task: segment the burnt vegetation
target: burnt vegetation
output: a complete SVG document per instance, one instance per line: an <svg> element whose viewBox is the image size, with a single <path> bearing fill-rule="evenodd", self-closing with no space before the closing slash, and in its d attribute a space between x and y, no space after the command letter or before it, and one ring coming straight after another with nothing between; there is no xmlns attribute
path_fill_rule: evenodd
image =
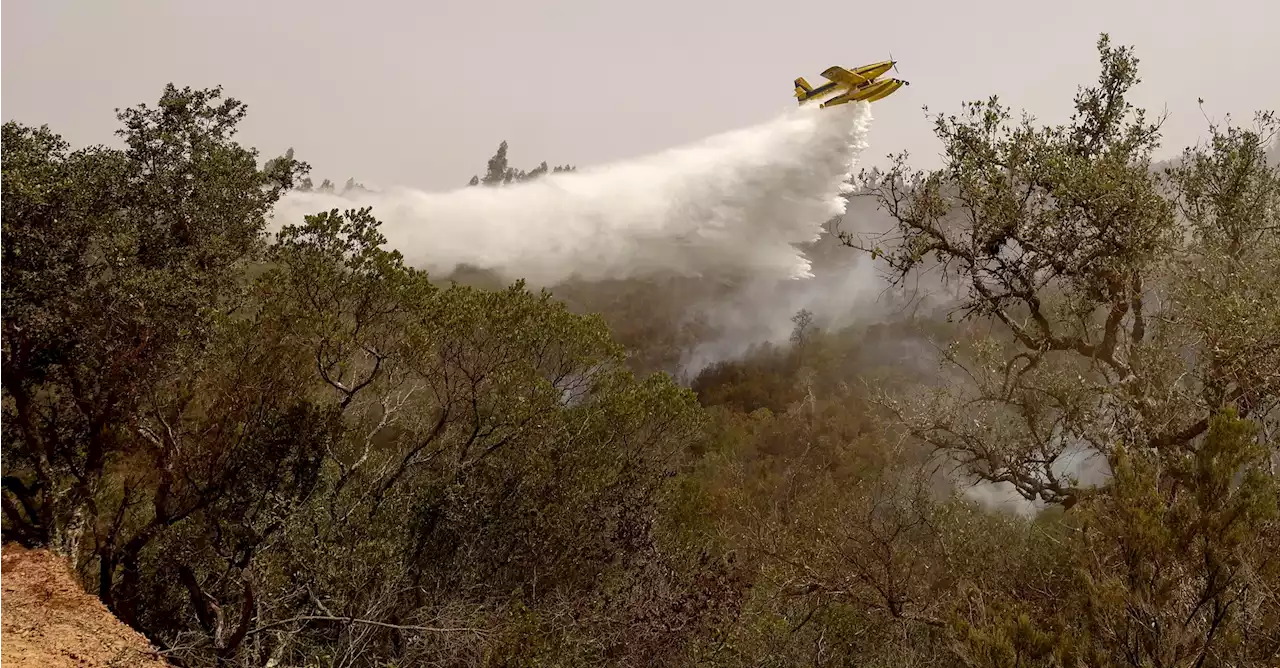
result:
<svg viewBox="0 0 1280 668"><path fill-rule="evenodd" d="M946 163L935 171L914 171L902 155L889 169L861 174L855 197L872 198L893 222L881 235L840 234L845 255L871 254L891 284L943 279L957 297L946 309L832 330L798 312L792 338L710 366L685 386L663 372L712 332L689 311L675 282L574 284L547 291L428 277L387 246L373 209L321 211L266 234L271 207L288 190L357 191L360 183L314 185L293 152L267 161L234 140L246 107L217 89L165 88L158 104L118 111L123 148L72 148L51 129L9 122L3 127L3 539L53 549L71 562L83 585L182 666L837 666L1265 667L1280 663L1280 431L1280 171L1268 155L1279 126L1273 115L1208 127L1208 138L1165 166L1153 165L1161 125L1126 101L1139 79L1136 57L1101 37L1099 81L1078 91L1071 122L1053 127L1015 116L994 97L935 119ZM573 168L511 169L504 142L474 186L498 187ZM982 502L996 496L1021 503L1016 513Z"/></svg>

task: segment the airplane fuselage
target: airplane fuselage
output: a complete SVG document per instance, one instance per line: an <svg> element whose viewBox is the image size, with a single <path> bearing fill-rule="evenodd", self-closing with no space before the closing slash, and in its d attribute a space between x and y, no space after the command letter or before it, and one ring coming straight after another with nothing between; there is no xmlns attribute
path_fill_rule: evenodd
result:
<svg viewBox="0 0 1280 668"><path fill-rule="evenodd" d="M824 97L836 92L845 85L838 82L831 81L805 93L800 99L801 102Z"/></svg>

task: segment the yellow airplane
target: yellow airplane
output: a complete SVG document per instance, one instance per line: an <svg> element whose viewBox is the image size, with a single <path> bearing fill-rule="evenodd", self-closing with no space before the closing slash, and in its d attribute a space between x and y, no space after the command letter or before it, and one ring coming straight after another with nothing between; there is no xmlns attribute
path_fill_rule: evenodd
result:
<svg viewBox="0 0 1280 668"><path fill-rule="evenodd" d="M795 80L795 96L800 104L810 100L821 98L837 91L844 92L819 105L821 109L854 101L875 101L888 96L909 82L898 79L876 79L891 69L896 70L896 63L893 59L849 70L839 66L833 66L821 73L829 82L814 89L803 77Z"/></svg>

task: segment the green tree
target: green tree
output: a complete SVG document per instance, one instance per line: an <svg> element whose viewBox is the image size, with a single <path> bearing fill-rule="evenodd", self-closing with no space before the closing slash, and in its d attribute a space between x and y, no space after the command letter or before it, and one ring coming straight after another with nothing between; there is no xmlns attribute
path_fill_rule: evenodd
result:
<svg viewBox="0 0 1280 668"><path fill-rule="evenodd" d="M246 113L242 102L222 98L221 89L193 90L169 85L155 108L144 105L118 112L125 150L92 147L74 152L51 130L5 123L3 180L4 220L4 506L7 535L32 544L51 544L74 560L80 556L80 540L94 518L95 500L108 467L146 447L136 427L158 379L178 373L184 360L207 345L220 312L241 299L239 272L262 248L265 217L279 196L307 167L287 156L257 168L257 153L232 141L236 126Z"/></svg>
<svg viewBox="0 0 1280 668"><path fill-rule="evenodd" d="M499 185L508 180L508 164L507 153L508 147L507 143L504 139L500 144L495 155L488 161L488 169L485 175L481 181L485 186L494 186Z"/></svg>
<svg viewBox="0 0 1280 668"><path fill-rule="evenodd" d="M652 525L671 465L701 432L701 414L691 394L661 375L638 381L623 369L621 352L599 318L573 315L546 294L530 293L519 284L495 293L458 286L442 291L381 246L385 242L369 209L323 212L282 230L270 256L276 266L257 281L255 315L238 341L269 341L271 377L292 378L294 402L310 396L309 414L341 421L325 429L299 430L281 450L307 455L323 449L314 486L264 479L254 489L307 489L248 514L228 508L172 532L158 552L182 556L193 606L210 599L230 610L251 591L270 616L251 619L253 628L279 629L259 650L224 641L223 650L251 662L253 651L300 659L320 652L435 661L479 651L530 653L523 639L466 645L456 638L506 629L512 614L562 646L554 655L593 654L602 642L615 650L660 618L626 620L671 598L704 596L700 587L726 587L671 574L680 559L659 545ZM175 643L194 630L172 626L171 592L154 600L147 622ZM632 602L608 614L588 614L607 588ZM419 631L417 620L433 616L455 620L458 632ZM197 544L207 535L234 535L240 547L231 550ZM317 594L294 602L285 592L300 585ZM210 621L199 633L218 646L217 623ZM576 624L552 623L568 609L581 613ZM643 645L653 650L674 642L667 634ZM345 622L348 632L334 640L333 624ZM200 432L201 415L192 413L191 434ZM295 375L310 367L310 381ZM405 626L397 632L376 624Z"/></svg>
<svg viewBox="0 0 1280 668"><path fill-rule="evenodd" d="M935 121L947 163L933 172L909 171L902 156L889 171L863 174L868 191L894 219L894 230L882 238L845 236L845 242L885 260L895 281L935 268L965 287L958 309L967 317L998 326L994 333L957 341L946 352L952 382L881 400L917 438L959 463L965 477L1007 485L1029 500L1082 508L1057 520L1075 530L1062 534L1033 524L1031 540L1041 546L1014 570L1023 576L970 591L985 601L956 601L961 654L974 665L1264 665L1276 657L1276 609L1275 531L1275 410L1280 391L1280 294L1271 278L1280 267L1280 171L1265 158L1278 125L1272 114L1259 114L1254 128L1212 128L1209 145L1192 147L1163 176L1151 166L1160 128L1125 100L1137 77L1137 58L1102 36L1098 44L1102 70L1097 86L1080 90L1070 124L1040 128L1028 116L1016 125L995 98ZM1079 452L1102 457L1108 473L1104 480L1085 482L1064 461Z"/></svg>
<svg viewBox="0 0 1280 668"><path fill-rule="evenodd" d="M575 315L545 292L440 288L389 249L370 210L325 211L284 227L269 246L262 233L271 205L307 171L290 152L258 169L255 153L230 140L245 109L219 92L167 88L159 106L120 111L127 150L92 148L74 152L47 128L4 126L4 529L6 538L53 547L72 557L82 579L118 614L187 665L341 662L582 661L663 656L676 663L731 619L742 587L731 566L665 534L669 479L703 436L703 414L692 395L663 374L636 379L600 317Z"/></svg>
<svg viewBox="0 0 1280 668"><path fill-rule="evenodd" d="M974 475L1011 486L1027 498L1060 503L1087 493L1059 464L1063 456L1084 448L1108 456L1120 442L1173 452L1186 448L1206 432L1212 413L1234 406L1243 417L1263 417L1275 403L1280 377L1251 371L1280 365L1280 297L1262 277L1277 267L1276 202L1280 180L1257 146L1275 128L1271 116L1262 116L1260 131L1217 132L1211 149L1191 151L1166 183L1151 169L1151 155L1158 144L1158 127L1125 100L1137 79L1136 60L1128 48L1112 48L1105 34L1098 44L1103 69L1098 86L1081 90L1071 125L1037 128L1028 117L1015 127L996 99L967 105L964 116L937 117L936 130L946 149L947 165L930 173L909 172L902 159L887 172L865 175L870 192L897 222L893 247L847 236L847 243L883 257L899 281L932 260L969 290L958 308L967 316L991 319L1003 326L1003 335L950 351L950 360L964 366L969 383L953 392L927 394L912 404L896 404L918 436L962 459Z"/></svg>
<svg viewBox="0 0 1280 668"><path fill-rule="evenodd" d="M1269 466L1269 448L1257 439L1257 425L1227 410L1214 417L1200 447L1174 461L1142 449L1119 448L1115 458L1115 476L1108 494L1068 523L1068 530L1049 535L1058 558L1035 555L1050 567L1071 577L1041 578L1037 587L998 587L985 593L985 600L962 609L957 626L960 654L976 666L1014 666L1019 658L1053 666L1237 665L1264 666L1274 662L1280 647L1280 602L1275 589L1280 570L1272 556L1280 538L1280 494Z"/></svg>

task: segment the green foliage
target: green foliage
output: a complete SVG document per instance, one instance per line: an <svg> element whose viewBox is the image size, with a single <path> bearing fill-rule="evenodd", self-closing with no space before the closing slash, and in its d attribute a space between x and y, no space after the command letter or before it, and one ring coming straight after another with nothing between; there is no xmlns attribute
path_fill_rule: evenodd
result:
<svg viewBox="0 0 1280 668"><path fill-rule="evenodd" d="M934 263L969 289L957 308L967 316L996 322L1001 329L989 339L951 348L948 361L965 376L948 391L921 393L909 401L887 401L921 438L964 462L968 473L993 483L1010 484L1027 499L1069 504L1088 494L1088 486L1059 470L1066 457L1082 450L1101 453L1112 466L1117 443L1141 444L1169 453L1189 446L1206 432L1212 412L1234 406L1243 416L1266 415L1278 398L1275 374L1253 372L1280 363L1275 342L1280 336L1280 295L1264 277L1276 270L1276 171L1265 163L1264 147L1272 133L1268 114L1261 117L1261 131L1215 130L1210 147L1190 149L1166 182L1150 166L1158 144L1160 128L1125 99L1138 80L1136 59L1129 48L1113 48L1104 34L1098 44L1102 72L1097 86L1080 90L1071 124L1038 128L1028 116L1015 125L997 99L967 105L962 116L937 117L936 132L945 147L946 166L928 173L908 171L903 157L887 172L864 175L870 193L894 219L897 238L892 247L846 237L846 242L883 258L898 282Z"/></svg>
<svg viewBox="0 0 1280 668"><path fill-rule="evenodd" d="M897 239L844 241L884 259L896 281L935 265L969 289L958 308L968 317L1000 325L996 334L955 341L944 360L960 373L948 385L878 399L916 437L956 464L962 478L1005 484L1028 500L1048 501L1069 510L1027 526L1029 545L1040 545L1012 568L1031 577L971 589L950 614L957 654L970 665L1264 665L1277 651L1274 614L1276 573L1269 560L1276 529L1275 430L1280 302L1271 279L1277 269L1279 171L1265 159L1277 125L1270 114L1259 115L1255 129L1213 127L1209 145L1189 148L1162 180L1151 164L1159 129L1124 99L1138 80L1135 57L1103 36L1098 43L1102 72L1097 86L1080 91L1070 125L1038 128L1028 117L1015 126L997 100L968 105L961 117L939 117L935 128L946 149L946 166L931 172L908 172L902 159L889 171L865 175L869 193L894 217ZM1086 484L1063 463L1079 451L1101 454L1107 466L1107 479Z"/></svg>
<svg viewBox="0 0 1280 668"><path fill-rule="evenodd" d="M1110 494L1069 522L1069 532L1048 534L1058 556L1036 559L1073 575L1068 578L1042 579L1039 588L1012 587L1000 597L974 601L959 610L955 621L960 651L972 666L1012 666L1028 660L1052 666L1205 665L1266 665L1280 645L1275 584L1280 575L1272 557L1277 538L1280 490L1270 469L1268 448L1257 439L1257 427L1228 411L1214 417L1200 449L1183 457L1170 469L1153 452L1120 448Z"/></svg>
<svg viewBox="0 0 1280 668"><path fill-rule="evenodd" d="M86 508L112 458L132 454L138 441L131 421L158 382L176 372L187 356L209 344L221 309L237 300L239 271L260 250L265 217L278 196L307 166L286 156L258 169L255 152L233 143L234 126L244 115L244 106L233 99L221 100L221 89L196 91L168 86L155 109L142 105L118 113L127 150L93 147L69 153L67 144L46 128L32 129L11 122L4 125L4 271L5 509L10 535L32 543L54 542L67 554L76 555Z"/></svg>
<svg viewBox="0 0 1280 668"><path fill-rule="evenodd" d="M1279 646L1280 630L1274 613L1262 613L1280 603L1272 586L1280 572L1267 555L1275 546L1280 492L1269 469L1268 450L1256 440L1257 426L1235 416L1232 408L1213 417L1202 445L1166 471L1148 453L1121 451L1115 471L1115 494L1088 512L1083 526L1087 561L1082 566L1089 624L1086 634L1101 655L1132 655L1142 664L1177 665L1209 662L1213 665L1244 665L1264 661Z"/></svg>
<svg viewBox="0 0 1280 668"><path fill-rule="evenodd" d="M599 317L573 315L548 294L529 293L520 283L496 292L457 287L441 291L389 249L370 210L322 212L283 228L269 249L261 243L265 214L305 167L288 154L257 170L254 154L230 141L244 108L212 91L167 90L157 110L144 105L120 114L128 149L74 151L48 130L5 125L5 536L64 550L117 614L167 646L186 646L187 662L352 656L373 642L382 657L447 656L462 650L451 632L415 631L424 615L449 615L485 626L501 622L511 605L524 605L539 619L552 619L566 605L588 609L609 581L669 583L628 596L666 606L717 585L696 575L717 566L667 553L653 534L672 467L703 430L696 400L663 375L637 381L621 367L622 352ZM585 637L623 636L609 616L564 631L564 647L584 647ZM334 637L334 622L401 619L401 633L359 621ZM250 284L242 273L258 259L268 267ZM415 632L437 641L405 645Z"/></svg>

